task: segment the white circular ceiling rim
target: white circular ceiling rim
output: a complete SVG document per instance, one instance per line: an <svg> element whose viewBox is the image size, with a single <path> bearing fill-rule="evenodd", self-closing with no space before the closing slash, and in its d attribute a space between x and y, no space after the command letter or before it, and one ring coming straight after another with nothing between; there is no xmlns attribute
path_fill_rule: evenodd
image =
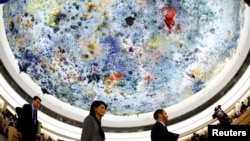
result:
<svg viewBox="0 0 250 141"><path fill-rule="evenodd" d="M236 103L240 104L242 98L246 99L250 92L249 90L250 84L250 68L249 66L238 82L224 97L215 103L211 104L211 106L207 109L189 119L183 121L173 125L168 126L169 130L182 134L190 134L204 128L209 124L214 123L211 116L213 113L213 107L217 106L218 104L222 105L222 106L225 111L225 107L231 107L230 110ZM66 135L71 138L78 140L81 133L81 128L72 126L52 118L43 113L40 113L39 120L43 122L44 128L42 129L46 129L54 131L59 138L63 137ZM150 141L150 131L139 131L134 133L115 133L107 132L107 140L110 141L114 140L114 141L118 140L141 141ZM22 104L26 102L11 88L7 81L1 79L4 77L0 73L0 85L1 95L3 94L4 98L10 103L12 107L23 105ZM8 94L4 94L4 91L8 89ZM68 140L70 139L65 139Z"/></svg>
<svg viewBox="0 0 250 141"><path fill-rule="evenodd" d="M89 114L89 112L70 105L62 102L52 96L48 95L44 95L41 91L39 86L32 81L29 76L24 73L20 73L18 67L17 62L14 58L5 35L5 30L3 25L2 12L2 5L0 5L0 32L1 36L0 41L0 56L5 66L11 75L15 80L19 86L25 90L30 96L39 95L41 96L43 101L42 104L46 107L64 116L81 122L84 117ZM168 112L170 119L177 117L183 114L183 112L188 112L201 105L208 99L212 98L215 95L227 84L239 69L247 54L250 48L247 45L247 41L250 37L249 33L250 31L250 19L246 18L244 21L244 25L240 35L241 37L238 44L236 51L238 55L235 55L232 60L232 64L227 64L221 75L213 80L214 83L208 86L203 90L191 98L188 99L170 107L166 108ZM131 127L149 125L153 123L152 112L149 113L141 114L140 115L124 116L105 115L103 118L103 126L110 127ZM246 17L250 17L250 12L249 7L246 7L244 15Z"/></svg>

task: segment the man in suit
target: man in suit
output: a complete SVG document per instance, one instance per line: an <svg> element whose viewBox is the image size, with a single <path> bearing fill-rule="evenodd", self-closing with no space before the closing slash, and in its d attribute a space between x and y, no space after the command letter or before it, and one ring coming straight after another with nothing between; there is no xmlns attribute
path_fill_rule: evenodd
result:
<svg viewBox="0 0 250 141"><path fill-rule="evenodd" d="M16 125L17 131L17 135L19 139L19 141L35 141L36 139L37 132L38 126L37 114L37 110L39 109L41 103L41 99L37 96L34 96L32 99L32 103L30 104L24 104L21 111L19 116L18 117L17 123Z"/></svg>
<svg viewBox="0 0 250 141"><path fill-rule="evenodd" d="M155 111L153 116L156 121L156 122L153 126L151 130L151 141L177 141L177 140L179 136L180 135L172 132L169 132L166 126L166 124L168 120L168 116L164 109L159 109Z"/></svg>

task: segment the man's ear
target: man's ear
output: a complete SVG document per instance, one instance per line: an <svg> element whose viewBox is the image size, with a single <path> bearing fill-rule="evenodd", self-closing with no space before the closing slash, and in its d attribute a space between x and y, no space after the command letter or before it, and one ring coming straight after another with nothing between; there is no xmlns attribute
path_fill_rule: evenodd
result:
<svg viewBox="0 0 250 141"><path fill-rule="evenodd" d="M158 119L162 119L163 115L161 112L158 116Z"/></svg>

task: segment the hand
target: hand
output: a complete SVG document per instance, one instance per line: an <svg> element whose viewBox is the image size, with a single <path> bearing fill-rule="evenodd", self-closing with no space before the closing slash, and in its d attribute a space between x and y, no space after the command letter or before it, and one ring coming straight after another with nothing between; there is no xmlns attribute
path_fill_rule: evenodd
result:
<svg viewBox="0 0 250 141"><path fill-rule="evenodd" d="M18 132L16 133L18 138L22 138L22 133L20 132Z"/></svg>

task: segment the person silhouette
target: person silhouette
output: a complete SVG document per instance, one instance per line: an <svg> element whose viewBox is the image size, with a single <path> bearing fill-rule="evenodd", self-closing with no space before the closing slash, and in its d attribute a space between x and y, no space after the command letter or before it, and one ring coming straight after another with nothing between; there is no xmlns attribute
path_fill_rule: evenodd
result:
<svg viewBox="0 0 250 141"><path fill-rule="evenodd" d="M17 131L17 136L19 139L19 141L35 141L38 129L37 111L39 109L41 102L41 98L37 96L34 96L32 99L32 103L30 104L24 104L21 111L20 112L17 121L16 125Z"/></svg>

